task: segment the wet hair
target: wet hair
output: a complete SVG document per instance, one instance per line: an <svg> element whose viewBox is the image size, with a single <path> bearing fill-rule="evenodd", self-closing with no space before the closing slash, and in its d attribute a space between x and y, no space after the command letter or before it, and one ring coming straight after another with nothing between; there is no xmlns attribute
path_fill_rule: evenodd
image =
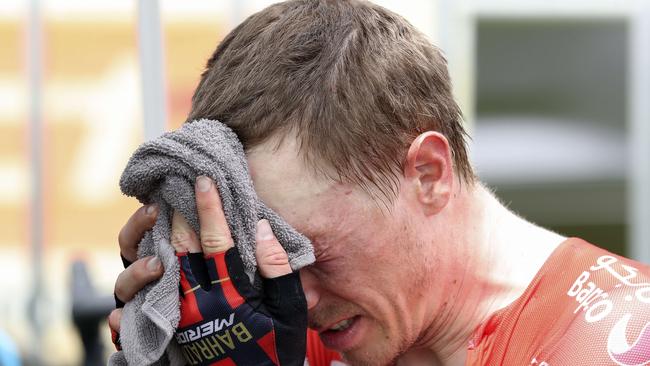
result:
<svg viewBox="0 0 650 366"><path fill-rule="evenodd" d="M250 149L274 137L295 136L298 140L301 155L314 170L338 181L351 182L389 199L395 196L407 149L416 136L428 130L438 131L448 139L457 175L466 182L474 182L474 174L468 159L461 111L454 99L446 61L440 50L401 16L370 2L355 0L293 0L272 5L249 17L226 36L209 59L194 95L188 121L203 118L217 119L228 125L237 133L245 148Z"/></svg>

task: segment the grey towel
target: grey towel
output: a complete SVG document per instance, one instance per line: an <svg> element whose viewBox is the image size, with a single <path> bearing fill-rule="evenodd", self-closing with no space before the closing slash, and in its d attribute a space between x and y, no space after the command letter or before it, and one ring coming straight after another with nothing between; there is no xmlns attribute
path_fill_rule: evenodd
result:
<svg viewBox="0 0 650 366"><path fill-rule="evenodd" d="M130 159L120 181L120 187L124 194L137 197L144 204L156 202L160 205L159 216L153 229L147 233L139 245L138 257L154 255L159 257L165 269L162 278L139 292L134 299L125 305L122 316L120 337L123 350L112 355L108 365L170 365L184 364L178 345L172 338L179 321L179 266L173 249L169 243L172 209L179 210L198 234L199 227L194 194L194 183L197 176L202 175L211 177L217 185L226 217L235 243L240 253L245 269L252 281L255 277L256 265L255 254L255 232L257 220L267 218L276 236L287 252L292 269L296 270L314 261L313 249L308 239L296 231L259 200L253 188L242 146L234 132L219 121L205 119L186 123L177 131L166 133L156 139L142 144Z"/></svg>

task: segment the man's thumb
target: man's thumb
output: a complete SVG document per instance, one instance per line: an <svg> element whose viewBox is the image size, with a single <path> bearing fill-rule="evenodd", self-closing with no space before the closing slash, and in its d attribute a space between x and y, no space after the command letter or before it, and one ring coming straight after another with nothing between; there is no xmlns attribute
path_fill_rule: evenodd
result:
<svg viewBox="0 0 650 366"><path fill-rule="evenodd" d="M278 242L273 233L269 223L266 219L262 219L257 224L256 242L257 246L256 251L256 258L261 276L265 278L273 278L282 276L292 272L288 259L287 253Z"/></svg>

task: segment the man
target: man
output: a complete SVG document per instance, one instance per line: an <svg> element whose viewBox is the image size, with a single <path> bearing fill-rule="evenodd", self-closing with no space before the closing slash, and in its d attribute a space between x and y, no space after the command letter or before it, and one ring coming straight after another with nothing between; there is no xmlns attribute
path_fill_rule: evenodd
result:
<svg viewBox="0 0 650 366"><path fill-rule="evenodd" d="M371 3L354 0L309 0L278 3L250 17L226 36L208 62L194 97L189 120L208 118L223 121L237 133L245 147L256 192L265 203L313 241L317 262L299 271L308 309L309 324L327 348L338 351L350 365L424 364L459 365L646 365L650 361L650 270L642 265L610 254L578 239L568 239L528 222L508 210L474 176L467 156L460 111L453 99L445 61L438 50L401 17ZM202 230L198 235L189 230L181 217L175 216L172 241L178 252L221 253L232 245L214 184L200 177L196 185ZM116 296L125 301L163 272L156 258L138 259L121 274L116 284ZM156 207L138 209L120 233L121 255L134 262L138 241L155 220ZM258 235L258 257L262 276L273 277L290 272L283 252L268 229ZM308 356L311 365L324 365L337 358L329 353L316 360L315 352L327 352L310 334ZM112 329L119 330L119 309L108 318Z"/></svg>

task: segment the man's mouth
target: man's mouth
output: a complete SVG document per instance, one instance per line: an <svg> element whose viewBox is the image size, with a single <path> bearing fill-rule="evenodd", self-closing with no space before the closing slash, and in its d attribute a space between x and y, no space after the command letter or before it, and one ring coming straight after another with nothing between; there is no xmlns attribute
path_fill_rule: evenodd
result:
<svg viewBox="0 0 650 366"><path fill-rule="evenodd" d="M330 331L341 331L347 329L352 323L352 318L348 318L337 323L328 329Z"/></svg>
<svg viewBox="0 0 650 366"><path fill-rule="evenodd" d="M340 351L348 350L354 347L361 341L363 334L363 322L361 316L356 315L352 317L341 320L333 324L326 328L319 329L319 335L326 347Z"/></svg>

